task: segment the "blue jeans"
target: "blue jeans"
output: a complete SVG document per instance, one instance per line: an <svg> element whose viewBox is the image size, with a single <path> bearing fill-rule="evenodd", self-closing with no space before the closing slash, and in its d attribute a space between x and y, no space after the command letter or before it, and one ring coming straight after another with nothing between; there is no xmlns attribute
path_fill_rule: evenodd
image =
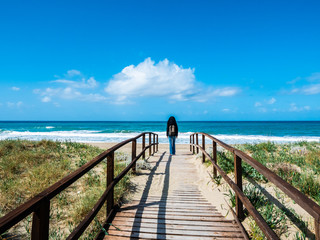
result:
<svg viewBox="0 0 320 240"><path fill-rule="evenodd" d="M169 136L168 139L169 137L170 152L170 154L175 155L175 144L176 136Z"/></svg>

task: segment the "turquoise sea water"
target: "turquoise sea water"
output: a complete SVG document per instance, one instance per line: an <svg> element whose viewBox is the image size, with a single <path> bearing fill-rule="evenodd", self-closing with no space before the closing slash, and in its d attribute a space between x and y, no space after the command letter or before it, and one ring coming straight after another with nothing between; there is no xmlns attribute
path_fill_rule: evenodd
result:
<svg viewBox="0 0 320 240"><path fill-rule="evenodd" d="M38 122L0 121L0 140L7 139L20 139L39 140L43 139L60 140L67 140L81 142L119 142L135 136L144 131L150 131L158 133L160 143L167 142L165 134L166 126L166 122L84 122L68 122L56 121ZM253 121L243 122L215 121L209 122L205 121L201 122L188 122L178 122L179 132L177 143L188 143L190 133L195 132L206 132L213 135L229 144L236 143L254 143L268 141L278 142L311 141L320 141L320 121L299 121L295 122L291 121L283 121L279 122L273 121Z"/></svg>

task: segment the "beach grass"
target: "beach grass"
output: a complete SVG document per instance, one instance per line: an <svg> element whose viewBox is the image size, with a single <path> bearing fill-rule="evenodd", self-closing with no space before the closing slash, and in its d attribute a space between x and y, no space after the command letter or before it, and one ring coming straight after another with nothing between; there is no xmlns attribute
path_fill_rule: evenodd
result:
<svg viewBox="0 0 320 240"><path fill-rule="evenodd" d="M3 216L62 178L75 170L102 152L102 149L84 144L69 142L64 142L41 140L43 141L11 140L0 141L0 216ZM104 160L81 178L51 200L50 205L50 239L62 239L66 238L83 218L92 208L106 188L106 161ZM19 224L10 230L11 234L20 236L24 239L30 239L32 217L28 216ZM105 219L106 211L106 207L104 206L95 220L89 227L81 239L92 239L100 228L103 219ZM128 189L130 173L118 183L115 188L115 201L118 201ZM115 156L115 176L119 174L127 165L127 155L118 152Z"/></svg>
<svg viewBox="0 0 320 240"><path fill-rule="evenodd" d="M257 144L235 144L234 147L248 154L268 168L273 171L282 178L319 204L320 204L320 143L316 142L301 142L282 144L276 144L272 142L265 142ZM278 208L274 203L267 199L260 189L250 183L255 182L262 186L266 186L269 184L267 179L251 166L242 162L244 179L248 179L244 183L244 192L251 202L255 206L271 228L280 236L286 240L288 237L288 211L290 211L291 218L298 220L298 223L294 223L299 229L291 239L311 239L315 236L308 232L309 223L305 221L284 201L282 196L279 199L282 208ZM233 154L228 151L219 148L217 154L218 165L228 174L232 174L234 170L234 160ZM250 234L253 239L264 239L264 235L254 221L249 216L249 230ZM226 195L230 199L230 203L234 208L235 204L235 199L234 192L230 190ZM217 185L221 185L221 180L219 176L212 179ZM207 166L211 165L211 161L206 161ZM277 193L279 196L283 194Z"/></svg>

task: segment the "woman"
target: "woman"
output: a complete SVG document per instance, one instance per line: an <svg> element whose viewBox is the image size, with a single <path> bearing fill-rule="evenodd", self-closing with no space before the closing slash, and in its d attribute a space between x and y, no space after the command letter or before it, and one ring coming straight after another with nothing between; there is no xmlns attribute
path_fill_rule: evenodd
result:
<svg viewBox="0 0 320 240"><path fill-rule="evenodd" d="M178 136L178 127L175 118L172 116L171 116L168 121L167 124L167 129L166 134L169 139L170 151L170 155L175 155L175 141Z"/></svg>

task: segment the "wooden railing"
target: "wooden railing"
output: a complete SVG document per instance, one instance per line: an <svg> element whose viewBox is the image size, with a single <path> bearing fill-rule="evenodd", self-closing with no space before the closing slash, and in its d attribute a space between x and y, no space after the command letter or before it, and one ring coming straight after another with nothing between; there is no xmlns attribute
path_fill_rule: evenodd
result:
<svg viewBox="0 0 320 240"><path fill-rule="evenodd" d="M244 216L243 205L245 206L248 212L253 218L262 231L268 239L280 239L268 225L264 219L245 195L242 189L242 160L254 168L294 201L314 218L315 230L315 236L316 240L320 240L320 206L302 193L259 162L245 153L230 146L210 135L202 132L198 132L190 135L190 150L193 154L198 153L200 149L202 153L202 161L204 162L206 157L213 163L213 174L215 178L218 172L234 191L236 196L236 213L237 221L241 220ZM217 164L217 144L234 154L234 173L235 179L233 182L231 179ZM212 146L213 150L211 156L206 152L205 137L206 137L212 140ZM198 134L202 136L201 147L199 144Z"/></svg>
<svg viewBox="0 0 320 240"><path fill-rule="evenodd" d="M50 200L80 178L104 159L107 158L107 186L105 191L93 208L67 238L68 239L78 239L95 217L105 202L107 202L107 214L104 226L108 226L111 221L115 211L114 196L114 187L127 173L131 168L135 173L137 160L141 157L145 158L145 151L149 148L149 155L152 155L158 151L158 135L151 132L145 132L133 138L124 141L110 148L75 171L54 184L45 190L0 219L0 235L32 213L33 215L31 238L33 240L47 240L49 233ZM132 141L132 161L118 176L114 177L114 152ZM142 148L140 153L136 156L137 144L137 139L142 137ZM150 142L146 147L145 141L147 134Z"/></svg>

